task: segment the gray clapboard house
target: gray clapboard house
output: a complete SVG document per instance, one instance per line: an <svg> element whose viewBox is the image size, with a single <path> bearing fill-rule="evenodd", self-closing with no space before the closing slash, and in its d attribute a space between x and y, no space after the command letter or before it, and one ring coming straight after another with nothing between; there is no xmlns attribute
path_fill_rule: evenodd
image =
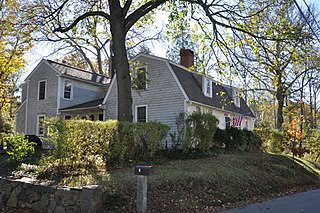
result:
<svg viewBox="0 0 320 213"><path fill-rule="evenodd" d="M198 73L189 71L187 67L192 67L194 59L193 52L189 50L182 49L180 53L181 57L181 64L177 64L167 59L144 54L140 54L133 59L136 68L132 71L139 80L146 80L144 84L136 86L132 91L133 106L133 119L135 122L156 121L169 125L173 134L176 130L176 119L180 112L191 113L195 111L206 113L211 113L219 119L219 128L224 129L230 126L252 130L254 126L255 117L246 103L241 97L238 90L229 86L220 84L214 81L211 77L202 75ZM115 75L111 82L109 89L103 102L104 114L105 119L117 119L117 84Z"/></svg>
<svg viewBox="0 0 320 213"><path fill-rule="evenodd" d="M22 85L22 94L21 99L22 103L16 112L16 132L41 136L45 133L44 128L41 121L46 117L61 115L66 119L69 119L73 116L85 117L94 120L103 120L103 110L99 107L102 102L108 88L110 80L107 77L93 73L64 64L43 59L29 75Z"/></svg>
<svg viewBox="0 0 320 213"><path fill-rule="evenodd" d="M240 96L237 89L217 83L209 76L205 76L195 72L191 72L186 68L193 65L193 51L182 49L181 54L181 64L177 64L167 59L144 54L140 54L132 59L135 68L132 69L132 75L135 83L132 90L133 108L133 120L137 122L156 121L166 124L171 128L170 133L176 132L176 119L180 112L191 113L195 111L211 113L219 119L219 128L224 129L229 126L235 126L241 128L253 129L255 117L245 102ZM39 64L26 79L22 87L22 103L16 114L16 131L28 134L44 135L44 129L40 122L44 117L60 115L67 119L74 117L87 118L94 120L100 120L117 119L117 90L116 73L111 80L106 77L66 65L48 60L42 60ZM170 142L169 136L166 141Z"/></svg>

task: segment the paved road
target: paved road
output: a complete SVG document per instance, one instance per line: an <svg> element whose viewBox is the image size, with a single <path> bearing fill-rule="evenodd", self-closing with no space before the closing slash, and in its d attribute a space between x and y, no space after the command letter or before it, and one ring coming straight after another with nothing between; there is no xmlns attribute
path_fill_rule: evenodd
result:
<svg viewBox="0 0 320 213"><path fill-rule="evenodd" d="M219 213L298 213L302 212L309 213L320 213L320 189L299 193L292 195L279 198L266 201L259 203L254 204L241 208L222 211Z"/></svg>

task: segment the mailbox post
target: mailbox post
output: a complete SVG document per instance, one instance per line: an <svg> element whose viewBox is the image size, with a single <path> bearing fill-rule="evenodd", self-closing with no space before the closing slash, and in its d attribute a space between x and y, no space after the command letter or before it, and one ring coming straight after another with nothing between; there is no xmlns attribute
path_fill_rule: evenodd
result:
<svg viewBox="0 0 320 213"><path fill-rule="evenodd" d="M137 212L140 213L146 213L147 209L147 176L153 174L153 166L149 165L137 165L135 168L135 173L137 176L137 198L136 202Z"/></svg>

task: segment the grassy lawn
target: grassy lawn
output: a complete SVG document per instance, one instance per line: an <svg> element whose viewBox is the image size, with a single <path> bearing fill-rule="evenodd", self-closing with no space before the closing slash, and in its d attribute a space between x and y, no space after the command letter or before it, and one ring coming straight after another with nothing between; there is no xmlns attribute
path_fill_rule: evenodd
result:
<svg viewBox="0 0 320 213"><path fill-rule="evenodd" d="M176 161L169 161L162 164L154 166L155 174L148 178L149 189L148 194L148 208L150 212L211 212L222 207L231 207L236 203L244 203L257 200L264 197L271 196L276 196L278 193L289 192L293 190L300 190L306 187L315 186L320 186L320 165L301 160L294 164L294 169L290 158L282 155L274 155L263 153L232 153L204 159ZM133 168L128 168L110 172L111 179L115 185L114 191L123 196L116 196L120 202L127 204L121 208L118 211L134 212L135 204L134 202L136 182L136 178L133 174ZM122 199L124 195L125 201ZM114 208L111 212L115 212Z"/></svg>
<svg viewBox="0 0 320 213"><path fill-rule="evenodd" d="M293 164L291 158L286 156L261 153L233 152L203 159L185 160L164 160L159 163L154 165L154 175L148 177L148 212L211 212L221 209L241 205L249 202L253 202L270 197L314 187L320 187L320 165L315 163L299 159ZM109 203L104 210L106 212L135 212L136 182L137 177L134 174L134 167L114 170L107 173L95 174L91 176L81 177L71 177L68 179L61 180L60 184L69 183L73 183L71 185L101 184L105 185L108 194L107 199ZM6 156L2 155L0 161L1 170L0 175L8 175L10 170L16 169L8 167L3 163Z"/></svg>

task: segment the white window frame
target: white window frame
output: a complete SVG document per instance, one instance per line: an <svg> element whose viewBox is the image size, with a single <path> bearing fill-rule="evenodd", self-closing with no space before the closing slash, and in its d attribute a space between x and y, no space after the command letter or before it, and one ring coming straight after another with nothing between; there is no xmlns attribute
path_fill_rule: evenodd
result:
<svg viewBox="0 0 320 213"><path fill-rule="evenodd" d="M202 113L202 110L200 106L195 106L195 112L200 113Z"/></svg>
<svg viewBox="0 0 320 213"><path fill-rule="evenodd" d="M41 80L39 81L38 82L38 86L37 95L37 99L38 101L45 100L47 96L47 80ZM44 97L43 99L40 99L40 84L41 82L45 82L45 86Z"/></svg>
<svg viewBox="0 0 320 213"><path fill-rule="evenodd" d="M135 117L134 121L137 122L138 122L138 108L141 107L145 107L146 109L146 122L148 122L148 105L136 105L135 108Z"/></svg>
<svg viewBox="0 0 320 213"><path fill-rule="evenodd" d="M240 97L237 91L233 90L233 98L235 106L240 108L240 100L241 102Z"/></svg>
<svg viewBox="0 0 320 213"><path fill-rule="evenodd" d="M40 134L40 118L41 118L45 119L46 115L42 114L41 115L37 115L37 122L36 135L39 136L45 136L45 131L46 133L45 126L43 126L43 132L44 133Z"/></svg>
<svg viewBox="0 0 320 213"><path fill-rule="evenodd" d="M147 75L148 71L147 73L148 68L147 70L147 65L143 66L139 66L136 71L136 76L138 80L138 71L139 69L143 69L144 67L145 71L145 78L146 76L145 83L145 88L141 89L135 89L138 90L147 90L148 86L147 80L148 78L148 73Z"/></svg>
<svg viewBox="0 0 320 213"><path fill-rule="evenodd" d="M73 98L73 85L71 80L66 79L64 80L63 93L63 99L68 100L72 100ZM70 81L71 87L70 94L70 98L66 98L65 95L65 89L67 80L69 83Z"/></svg>
<svg viewBox="0 0 320 213"><path fill-rule="evenodd" d="M203 94L207 97L211 97L212 99L212 82L213 84L212 80L205 76L203 76L202 81L202 86ZM208 85L209 87L209 94L207 90L208 89Z"/></svg>

